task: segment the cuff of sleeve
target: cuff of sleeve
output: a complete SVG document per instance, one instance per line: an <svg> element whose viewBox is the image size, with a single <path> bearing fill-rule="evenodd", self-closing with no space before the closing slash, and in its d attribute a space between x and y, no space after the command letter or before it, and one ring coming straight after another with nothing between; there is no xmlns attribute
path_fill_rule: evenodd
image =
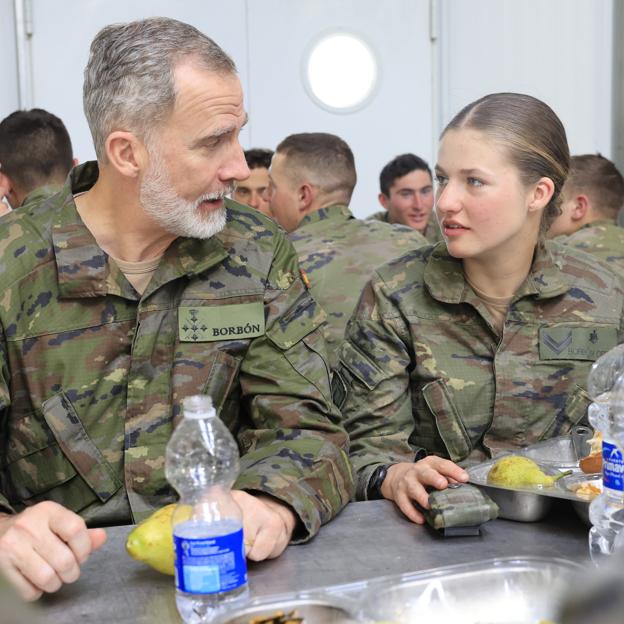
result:
<svg viewBox="0 0 624 624"><path fill-rule="evenodd" d="M401 461L407 461L406 459L400 460L396 457L387 456L385 461L379 461L373 464L367 465L359 470L357 474L355 496L355 500L360 501L364 501L368 500L367 494L372 476L376 469L382 465L392 465L398 463ZM413 458L414 463L424 458L428 455L427 451L423 448L417 448Z"/></svg>
<svg viewBox="0 0 624 624"><path fill-rule="evenodd" d="M4 496L0 494L0 513L13 514L17 513L16 512L11 506L8 501Z"/></svg>
<svg viewBox="0 0 624 624"><path fill-rule="evenodd" d="M287 505L295 514L297 520L290 543L302 543L308 541L318 533L321 525L321 514L315 503L317 499L312 493L308 492L298 484L293 484L277 489L273 489L263 484L261 479L254 475L241 473L233 487L240 490L244 490L251 494L257 493L266 494Z"/></svg>
<svg viewBox="0 0 624 624"><path fill-rule="evenodd" d="M364 501L368 500L367 495L371 478L376 469L384 463L380 462L375 464L371 464L360 470L357 477L356 488L356 500L360 501Z"/></svg>

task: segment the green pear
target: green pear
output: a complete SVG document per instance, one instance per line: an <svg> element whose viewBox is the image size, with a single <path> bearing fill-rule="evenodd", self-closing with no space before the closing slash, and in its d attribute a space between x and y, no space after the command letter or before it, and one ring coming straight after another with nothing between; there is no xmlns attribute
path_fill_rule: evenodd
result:
<svg viewBox="0 0 624 624"><path fill-rule="evenodd" d="M143 562L162 573L170 575L174 575L174 557L172 519L176 504L170 504L158 510L135 527L128 536L126 546L128 553L135 559Z"/></svg>
<svg viewBox="0 0 624 624"><path fill-rule="evenodd" d="M546 475L534 461L526 457L520 456L506 456L497 461L492 467L488 474L488 483L501 486L510 487L548 487L553 486L556 481L572 471L567 471L555 476Z"/></svg>

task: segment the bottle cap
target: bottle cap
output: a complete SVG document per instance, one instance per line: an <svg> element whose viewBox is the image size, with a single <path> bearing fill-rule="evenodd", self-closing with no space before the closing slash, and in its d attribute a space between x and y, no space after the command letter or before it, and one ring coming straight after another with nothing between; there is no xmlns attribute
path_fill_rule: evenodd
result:
<svg viewBox="0 0 624 624"><path fill-rule="evenodd" d="M206 419L216 416L216 412L213 405L211 397L207 395L193 395L183 399L183 415L185 418L196 419Z"/></svg>

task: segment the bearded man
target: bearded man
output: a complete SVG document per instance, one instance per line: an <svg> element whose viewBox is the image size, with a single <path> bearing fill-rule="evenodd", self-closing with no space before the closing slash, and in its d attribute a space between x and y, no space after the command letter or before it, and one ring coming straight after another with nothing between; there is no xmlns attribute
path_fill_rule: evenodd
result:
<svg viewBox="0 0 624 624"><path fill-rule="evenodd" d="M255 561L278 556L290 542L308 540L348 502L352 491L346 437L332 403L321 326L325 317L301 279L294 250L279 227L264 215L226 199L236 182L250 175L237 137L246 120L241 87L232 61L212 40L190 26L164 17L105 27L94 39L85 75L84 104L98 159L74 169L62 191L39 205L10 214L0 226L4 262L0 324L0 570L27 600L78 579L82 562L107 538L102 526L137 522L175 497L164 476L164 451L186 395L210 394L221 418L238 439L242 468L233 494L242 511L247 556Z"/></svg>

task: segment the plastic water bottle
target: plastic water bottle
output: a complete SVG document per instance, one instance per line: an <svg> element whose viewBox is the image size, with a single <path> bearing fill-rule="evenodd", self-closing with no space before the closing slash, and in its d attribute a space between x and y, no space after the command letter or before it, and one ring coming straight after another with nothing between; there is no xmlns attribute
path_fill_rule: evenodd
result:
<svg viewBox="0 0 624 624"><path fill-rule="evenodd" d="M228 429L217 416L209 396L198 395L186 398L183 402L183 418L174 431L167 446L165 471L167 479L179 493L180 500L172 518L175 556L176 601L179 613L186 623L214 622L221 618L225 612L238 607L248 599L248 589L241 512L231 495L231 488L239 472L239 453L237 445Z"/></svg>
<svg viewBox="0 0 624 624"><path fill-rule="evenodd" d="M589 533L589 547L592 560L598 563L613 551L624 546L624 464L621 441L621 431L624 426L624 345L620 345L599 358L592 367L588 381L588 389L593 401L589 408L589 419L594 429L602 434L603 483L602 493L591 502L589 515L592 526Z"/></svg>

